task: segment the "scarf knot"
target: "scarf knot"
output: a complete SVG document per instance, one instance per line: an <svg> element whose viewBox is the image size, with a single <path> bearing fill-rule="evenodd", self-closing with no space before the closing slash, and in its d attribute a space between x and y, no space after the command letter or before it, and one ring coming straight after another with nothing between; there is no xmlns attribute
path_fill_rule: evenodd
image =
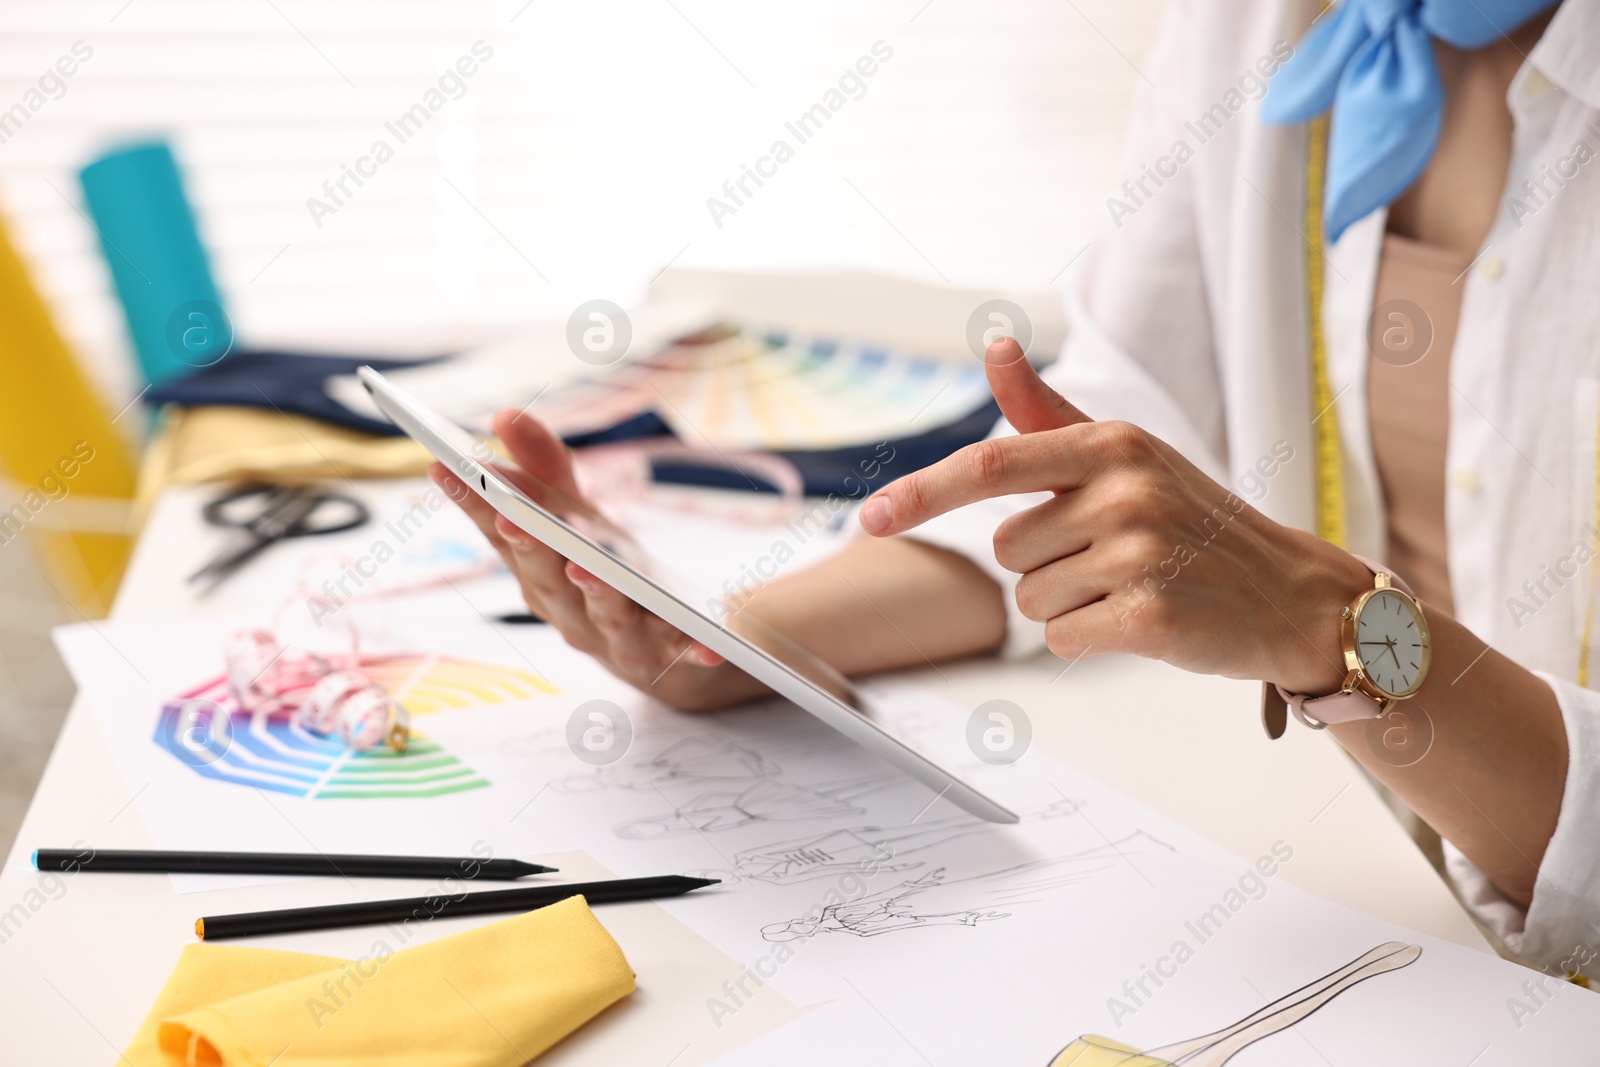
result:
<svg viewBox="0 0 1600 1067"><path fill-rule="evenodd" d="M1272 84L1262 106L1262 119L1271 124L1297 124L1332 110L1323 215L1327 240L1336 241L1350 225L1399 197L1422 174L1438 143L1444 96L1434 56L1433 38L1466 50L1479 49L1508 34L1560 0L1343 0L1307 32Z"/></svg>

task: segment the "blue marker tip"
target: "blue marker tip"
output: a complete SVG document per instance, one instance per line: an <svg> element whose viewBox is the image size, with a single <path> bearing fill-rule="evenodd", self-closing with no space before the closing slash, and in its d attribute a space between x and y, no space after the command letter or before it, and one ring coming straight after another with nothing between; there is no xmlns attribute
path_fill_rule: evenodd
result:
<svg viewBox="0 0 1600 1067"><path fill-rule="evenodd" d="M36 848L31 855L31 863L37 870L38 866L38 851Z"/></svg>

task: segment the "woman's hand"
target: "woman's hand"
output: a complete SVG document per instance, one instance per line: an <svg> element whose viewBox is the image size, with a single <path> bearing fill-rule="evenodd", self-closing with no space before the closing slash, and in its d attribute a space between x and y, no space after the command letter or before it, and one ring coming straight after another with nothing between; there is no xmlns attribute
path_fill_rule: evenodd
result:
<svg viewBox="0 0 1600 1067"><path fill-rule="evenodd" d="M516 577L529 610L556 628L570 645L598 659L617 677L673 706L689 709L719 707L758 695L763 688L749 676L725 663L721 656L645 610L579 566L568 561L504 518L444 466L435 462L429 476L471 517ZM543 425L514 409L505 409L494 420L494 430L518 466L496 468L529 497L557 514L596 518L597 512L578 489L568 448Z"/></svg>
<svg viewBox="0 0 1600 1067"><path fill-rule="evenodd" d="M861 524L878 537L901 533L953 508L994 496L1050 490L1054 498L1007 518L993 536L999 564L1022 576L1016 590L1017 605L1026 617L1045 623L1049 648L1063 659L1119 651L1159 659L1191 671L1278 682L1294 692L1330 693L1346 675L1340 659L1339 610L1373 582L1369 570L1355 558L1315 536L1274 523L1203 473L1165 443L1129 423L1092 421L1039 379L1014 342L1005 338L989 348L985 362L995 397L1019 435L981 441L876 493L862 508Z"/></svg>
<svg viewBox="0 0 1600 1067"><path fill-rule="evenodd" d="M1166 444L1130 424L1094 422L1042 383L1008 339L990 347L986 361L995 396L1019 435L983 442L882 489L864 504L860 518L878 536L903 532L945 511L988 497L1050 489L1054 497L1003 522L993 537L997 560L1022 576L1015 595L1023 614L1046 623L1049 646L1064 659L1120 650L1163 660L1192 671L1274 681L1295 692L1330 693L1346 676L1340 652L1339 611L1373 583L1365 564L1313 535L1275 524L1209 478ZM1425 723L1428 740L1417 754L1398 761L1370 728L1378 719L1337 724L1328 730L1362 765L1485 871L1500 891L1526 907L1533 899L1541 862L1560 817L1569 760L1564 715L1550 684L1497 652L1455 620L1425 607L1429 615L1433 666L1419 691L1402 706L1413 721Z"/></svg>

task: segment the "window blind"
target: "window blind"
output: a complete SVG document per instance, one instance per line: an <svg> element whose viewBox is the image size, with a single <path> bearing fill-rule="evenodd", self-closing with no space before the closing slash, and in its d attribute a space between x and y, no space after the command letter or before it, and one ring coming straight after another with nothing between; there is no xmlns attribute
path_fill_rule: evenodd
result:
<svg viewBox="0 0 1600 1067"><path fill-rule="evenodd" d="M0 6L0 207L59 324L116 411L137 392L118 306L77 186L76 169L107 146L154 136L168 138L177 153L226 304L244 343L377 353L428 353L501 336L599 297L628 301L669 265L722 269L862 268L957 285L1035 287L1053 282L1103 216L1139 62L1154 31L1156 0L739 3L728 0L539 0L361 3L344 0L67 0ZM774 162L777 141L792 151Z"/></svg>

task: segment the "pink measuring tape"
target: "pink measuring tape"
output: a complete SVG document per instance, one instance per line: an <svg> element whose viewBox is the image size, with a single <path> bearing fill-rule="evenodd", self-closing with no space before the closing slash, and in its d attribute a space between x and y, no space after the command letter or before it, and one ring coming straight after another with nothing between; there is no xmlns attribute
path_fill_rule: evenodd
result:
<svg viewBox="0 0 1600 1067"><path fill-rule="evenodd" d="M409 742L409 715L399 703L355 666L360 661L353 652L347 665L309 651L285 649L269 631L257 629L234 633L223 647L228 686L242 708L256 715L293 716L301 727L320 736L338 736L354 749L367 750L381 743L402 752Z"/></svg>

